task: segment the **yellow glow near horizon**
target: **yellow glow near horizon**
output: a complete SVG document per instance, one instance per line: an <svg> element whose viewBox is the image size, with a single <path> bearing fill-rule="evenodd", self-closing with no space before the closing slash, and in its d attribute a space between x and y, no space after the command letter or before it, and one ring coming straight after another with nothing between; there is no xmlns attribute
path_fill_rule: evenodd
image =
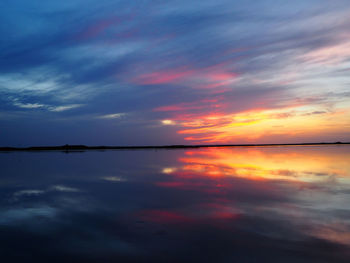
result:
<svg viewBox="0 0 350 263"><path fill-rule="evenodd" d="M332 134L346 134L350 129L350 110L338 108L330 111L319 108L306 107L301 106L293 108L268 110L255 110L234 114L228 114L216 115L215 117L209 116L201 116L196 119L182 121L180 125L184 128L177 133L186 135L185 140L212 143L235 142L256 142L262 139L269 140L271 142L287 142L291 140L301 142L313 140L317 136L321 137L338 138L339 136L332 137Z"/></svg>
<svg viewBox="0 0 350 263"><path fill-rule="evenodd" d="M350 165L349 161L350 157L350 148L331 149L331 153L324 151L319 151L318 147L290 148L286 152L284 148L280 149L276 147L273 148L248 148L250 149L234 148L220 149L220 151L213 149L204 149L193 151L188 151L186 155L180 159L183 164L182 170L197 173L201 176L216 177L241 177L252 180L285 180L299 182L326 181L330 179L350 183Z"/></svg>

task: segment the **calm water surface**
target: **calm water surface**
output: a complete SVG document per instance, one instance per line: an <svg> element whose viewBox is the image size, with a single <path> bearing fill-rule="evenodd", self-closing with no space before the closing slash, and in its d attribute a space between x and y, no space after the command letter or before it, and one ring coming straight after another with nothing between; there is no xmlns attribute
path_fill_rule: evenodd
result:
<svg viewBox="0 0 350 263"><path fill-rule="evenodd" d="M95 151L67 153L61 152L38 152L0 153L0 262L100 262L309 262L350 262L350 146L304 147L203 148L187 150Z"/></svg>

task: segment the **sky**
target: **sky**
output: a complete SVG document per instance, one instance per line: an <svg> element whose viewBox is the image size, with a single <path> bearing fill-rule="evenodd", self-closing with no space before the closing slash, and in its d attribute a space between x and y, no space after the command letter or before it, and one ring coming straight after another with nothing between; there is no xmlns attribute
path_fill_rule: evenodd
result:
<svg viewBox="0 0 350 263"><path fill-rule="evenodd" d="M211 0L191 1L177 0L167 1L151 0L115 1L107 0L71 0L53 1L1 0L0 8L0 146L60 145L67 144L106 145L150 145L240 143L277 143L350 141L350 2L345 0L252 1Z"/></svg>

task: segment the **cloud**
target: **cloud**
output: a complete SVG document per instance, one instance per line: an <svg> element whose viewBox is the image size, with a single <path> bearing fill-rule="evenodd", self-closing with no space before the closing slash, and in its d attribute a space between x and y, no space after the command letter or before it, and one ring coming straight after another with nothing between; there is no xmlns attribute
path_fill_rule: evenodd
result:
<svg viewBox="0 0 350 263"><path fill-rule="evenodd" d="M65 185L55 185L50 188L51 189L54 191L65 192L80 192L80 190L76 188L64 186Z"/></svg>
<svg viewBox="0 0 350 263"><path fill-rule="evenodd" d="M164 125L175 125L176 123L174 121L170 120L163 120L160 122Z"/></svg>
<svg viewBox="0 0 350 263"><path fill-rule="evenodd" d="M70 193L76 192L80 192L80 190L76 188L66 186L62 185L54 185L44 190L34 189L24 190L20 190L13 193L13 200L17 201L19 198L26 197L37 196L45 194L52 192L72 192Z"/></svg>
<svg viewBox="0 0 350 263"><path fill-rule="evenodd" d="M25 103L15 102L14 105L21 108L28 109L34 109L46 107L46 105L37 103Z"/></svg>
<svg viewBox="0 0 350 263"><path fill-rule="evenodd" d="M109 176L101 178L106 181L115 182L122 182L127 181L126 179L121 177L115 176Z"/></svg>
<svg viewBox="0 0 350 263"><path fill-rule="evenodd" d="M57 213L57 209L47 206L43 205L45 206L41 206L29 208L17 208L7 210L2 212L2 216L0 220L0 224L3 225L15 225L24 220L28 220L29 221L39 217L50 218L51 218L55 217Z"/></svg>
<svg viewBox="0 0 350 263"><path fill-rule="evenodd" d="M70 105L60 106L49 107L49 109L50 111L59 112L70 110L76 108L83 106L82 104L74 104Z"/></svg>
<svg viewBox="0 0 350 263"><path fill-rule="evenodd" d="M126 115L124 114L126 113L115 113L111 114L108 114L100 116L96 117L98 118L103 119L118 119Z"/></svg>
<svg viewBox="0 0 350 263"><path fill-rule="evenodd" d="M42 190L38 190L32 189L34 190L23 190L15 192L13 195L15 197L25 196L38 195L45 193L46 192Z"/></svg>

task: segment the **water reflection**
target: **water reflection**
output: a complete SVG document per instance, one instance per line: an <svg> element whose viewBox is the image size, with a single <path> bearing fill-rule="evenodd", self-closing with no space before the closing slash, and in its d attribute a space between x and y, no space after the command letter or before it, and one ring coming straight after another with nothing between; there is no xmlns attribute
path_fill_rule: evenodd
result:
<svg viewBox="0 0 350 263"><path fill-rule="evenodd" d="M320 147L204 148L195 150L153 151L115 151L68 154L56 152L0 154L1 175L0 180L0 253L5 262L115 262L344 262L349 262L350 232L350 147L346 146Z"/></svg>

